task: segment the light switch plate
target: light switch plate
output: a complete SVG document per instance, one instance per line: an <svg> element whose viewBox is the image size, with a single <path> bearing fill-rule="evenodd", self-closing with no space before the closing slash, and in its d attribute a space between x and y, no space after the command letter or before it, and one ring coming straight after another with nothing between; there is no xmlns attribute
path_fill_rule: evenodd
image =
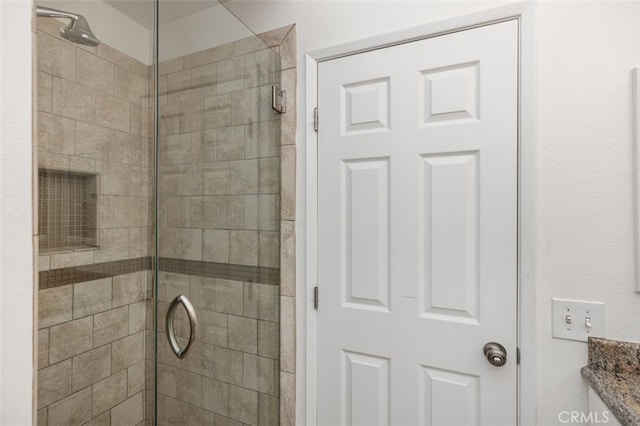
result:
<svg viewBox="0 0 640 426"><path fill-rule="evenodd" d="M605 304L600 302L592 302L552 298L552 334L554 338L582 341L587 341L589 337L605 337Z"/></svg>

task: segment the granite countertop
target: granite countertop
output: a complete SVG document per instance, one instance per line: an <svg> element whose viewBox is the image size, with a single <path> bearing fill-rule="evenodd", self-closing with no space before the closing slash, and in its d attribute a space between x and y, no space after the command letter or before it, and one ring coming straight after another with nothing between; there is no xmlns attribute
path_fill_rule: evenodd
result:
<svg viewBox="0 0 640 426"><path fill-rule="evenodd" d="M594 390L608 407L616 418L624 425L640 425L640 343L623 342L597 338L589 338L588 356L589 360L588 365L581 369L582 376L586 379Z"/></svg>

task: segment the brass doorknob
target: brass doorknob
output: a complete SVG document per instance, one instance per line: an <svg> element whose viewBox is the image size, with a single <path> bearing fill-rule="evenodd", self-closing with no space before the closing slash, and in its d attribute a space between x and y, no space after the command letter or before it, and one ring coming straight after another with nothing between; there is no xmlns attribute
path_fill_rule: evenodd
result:
<svg viewBox="0 0 640 426"><path fill-rule="evenodd" d="M507 352L505 348L500 344L496 342L490 342L484 345L484 353L489 363L496 367L500 367L506 364L507 360Z"/></svg>

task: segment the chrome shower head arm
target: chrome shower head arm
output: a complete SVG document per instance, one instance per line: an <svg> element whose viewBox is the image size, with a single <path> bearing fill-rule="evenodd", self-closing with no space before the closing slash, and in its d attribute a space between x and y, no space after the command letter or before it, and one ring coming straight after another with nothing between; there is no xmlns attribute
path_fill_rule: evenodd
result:
<svg viewBox="0 0 640 426"><path fill-rule="evenodd" d="M65 18L70 19L74 21L78 19L78 15L72 13L59 10L42 6L36 6L36 14L38 17L61 18Z"/></svg>

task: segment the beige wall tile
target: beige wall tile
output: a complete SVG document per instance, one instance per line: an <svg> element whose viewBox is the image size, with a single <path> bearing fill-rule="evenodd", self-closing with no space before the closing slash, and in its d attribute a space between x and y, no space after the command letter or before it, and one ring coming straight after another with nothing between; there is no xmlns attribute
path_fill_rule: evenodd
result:
<svg viewBox="0 0 640 426"><path fill-rule="evenodd" d="M111 374L111 345L106 345L99 348L81 354L73 358L73 373L72 386L74 391L76 391L101 380L107 377Z"/></svg>
<svg viewBox="0 0 640 426"><path fill-rule="evenodd" d="M67 426L83 424L91 420L91 405L92 395L91 388L88 387L69 396L64 399L49 406L48 411L48 421L49 425L63 425Z"/></svg>
<svg viewBox="0 0 640 426"><path fill-rule="evenodd" d="M165 138L160 138L160 163L163 165L170 165L189 164L191 157L191 134L182 134L180 135L171 135ZM161 174L165 174L165 170L163 167Z"/></svg>
<svg viewBox="0 0 640 426"><path fill-rule="evenodd" d="M203 112L204 104L202 99L193 100L183 101L179 103L179 125L180 133L185 133L203 130Z"/></svg>
<svg viewBox="0 0 640 426"><path fill-rule="evenodd" d="M252 160L234 161L230 163L230 167L229 190L231 194L257 194L259 191L259 163L256 159Z"/></svg>
<svg viewBox="0 0 640 426"><path fill-rule="evenodd" d="M143 331L113 342L112 347L112 371L116 372L133 365L134 364L143 359L144 341L144 336Z"/></svg>
<svg viewBox="0 0 640 426"><path fill-rule="evenodd" d="M258 396L257 392L231 385L229 388L229 417L247 424L254 425L258 425Z"/></svg>
<svg viewBox="0 0 640 426"><path fill-rule="evenodd" d="M116 131L115 138L113 143L113 147L108 156L109 161L137 166L146 167L148 160L148 139L128 133Z"/></svg>
<svg viewBox="0 0 640 426"><path fill-rule="evenodd" d="M113 306L116 307L141 301L145 298L145 279L144 272L137 272L135 273L120 275L113 277Z"/></svg>
<svg viewBox="0 0 640 426"><path fill-rule="evenodd" d="M275 52L270 48L266 48L255 52L250 53L245 56L245 87L253 87L263 85L267 85L275 83L280 79L278 74L279 70L279 59Z"/></svg>
<svg viewBox="0 0 640 426"><path fill-rule="evenodd" d="M276 388L275 367L275 363L273 359L265 358L245 353L243 356L243 387L263 393L271 395L275 395Z"/></svg>
<svg viewBox="0 0 640 426"><path fill-rule="evenodd" d="M98 92L95 101L95 123L101 126L125 132L130 132L130 104L115 97ZM55 110L55 80L54 82L54 112Z"/></svg>
<svg viewBox="0 0 640 426"><path fill-rule="evenodd" d="M187 370L191 371L201 376L213 378L215 374L215 358L214 358L216 346L211 345L204 343L199 343L194 349L193 353L189 357L186 364Z"/></svg>
<svg viewBox="0 0 640 426"><path fill-rule="evenodd" d="M43 112L38 112L38 148L44 150L62 154L73 155L75 150L75 132L76 126L74 120L55 115L50 114Z"/></svg>
<svg viewBox="0 0 640 426"><path fill-rule="evenodd" d="M218 128L215 146L215 151L216 161L234 160L243 159L244 157L244 126L236 126L232 127L224 127Z"/></svg>
<svg viewBox="0 0 640 426"><path fill-rule="evenodd" d="M73 293L72 285L70 285L60 287L42 290L38 291L38 327L43 328L69 321L72 319Z"/></svg>
<svg viewBox="0 0 640 426"><path fill-rule="evenodd" d="M196 163L209 163L215 161L215 147L217 136L217 129L207 129L196 131L191 133L191 162Z"/></svg>
<svg viewBox="0 0 640 426"><path fill-rule="evenodd" d="M203 232L203 247L202 260L206 261L224 263L228 263L229 259L229 231L223 230L205 229Z"/></svg>
<svg viewBox="0 0 640 426"><path fill-rule="evenodd" d="M73 81L76 74L76 48L72 45L58 38L39 32L37 36L37 61L39 70Z"/></svg>
<svg viewBox="0 0 640 426"><path fill-rule="evenodd" d="M243 356L242 352L219 347L215 347L215 357L214 355L215 362L214 371L215 379L224 382L238 385L242 385L242 366Z"/></svg>
<svg viewBox="0 0 640 426"><path fill-rule="evenodd" d="M38 408L46 407L52 403L61 399L71 394L71 383L72 377L71 370L72 362L70 358L68 360L49 366L38 371L37 394L38 392Z"/></svg>
<svg viewBox="0 0 640 426"><path fill-rule="evenodd" d="M226 416L228 415L229 384L211 379L205 377L202 380L202 407L208 410L221 415Z"/></svg>
<svg viewBox="0 0 640 426"><path fill-rule="evenodd" d="M190 200L186 197L161 197L160 202L160 207L159 218L161 226L166 227L185 227L189 225Z"/></svg>
<svg viewBox="0 0 640 426"><path fill-rule="evenodd" d="M262 394L258 394L258 408L259 426L280 426L279 415L279 398Z"/></svg>
<svg viewBox="0 0 640 426"><path fill-rule="evenodd" d="M96 92L92 89L86 87L54 76L53 81L53 87L52 110L54 114L61 115L70 118L90 122L94 122L96 115Z"/></svg>
<svg viewBox="0 0 640 426"><path fill-rule="evenodd" d="M74 318L80 318L88 315L107 310L111 308L112 286L112 278L103 279L74 284Z"/></svg>
<svg viewBox="0 0 640 426"><path fill-rule="evenodd" d="M114 341L129 335L129 306L124 306L101 313L94 315L94 348Z"/></svg>
<svg viewBox="0 0 640 426"><path fill-rule="evenodd" d="M96 170L100 175L100 191L103 194L118 195L129 195L130 191L129 186L129 166L120 164L101 161L97 161L96 164Z"/></svg>
<svg viewBox="0 0 640 426"><path fill-rule="evenodd" d="M55 326L50 329L50 334L49 343L50 347L49 358L50 363L53 364L76 355L87 351L92 348L93 324L93 317L87 317Z"/></svg>
<svg viewBox="0 0 640 426"><path fill-rule="evenodd" d="M175 103L189 100L190 95L189 90L190 92L191 70L185 70L179 72L168 74L167 79L167 99L169 103Z"/></svg>
<svg viewBox="0 0 640 426"><path fill-rule="evenodd" d="M227 229L244 229L245 205L245 196L239 195L235 195L233 196L217 196L215 203L215 217L214 221L216 228Z"/></svg>
<svg viewBox="0 0 640 426"><path fill-rule="evenodd" d="M48 409L46 407L42 409L37 411L37 425L40 426L46 426L48 425L48 421L47 414Z"/></svg>
<svg viewBox="0 0 640 426"><path fill-rule="evenodd" d="M243 89L245 86L245 74L244 56L238 56L217 62L217 72L216 76L217 86L217 93L221 94L235 91Z"/></svg>
<svg viewBox="0 0 640 426"><path fill-rule="evenodd" d="M287 113L281 116L281 127L280 140L281 145L294 145L296 142L296 95L296 78L297 72L295 68L282 71L281 80L282 89L287 91Z"/></svg>
<svg viewBox="0 0 640 426"><path fill-rule="evenodd" d="M161 61L159 64L159 75L162 76L173 73L183 70L183 57L173 59Z"/></svg>
<svg viewBox="0 0 640 426"><path fill-rule="evenodd" d="M99 235L100 250L95 252L95 263L104 262L125 259L129 257L129 229L103 229L98 231Z"/></svg>
<svg viewBox="0 0 640 426"><path fill-rule="evenodd" d="M296 168L296 150L294 145L281 146L281 201L281 219L288 220L295 220L295 202L296 188L295 184Z"/></svg>
<svg viewBox="0 0 640 426"><path fill-rule="evenodd" d="M50 270L50 256L46 255L41 255L39 256L38 257L38 271L46 271Z"/></svg>
<svg viewBox="0 0 640 426"><path fill-rule="evenodd" d="M39 71L37 74L37 108L39 111L52 112L52 76L44 72Z"/></svg>
<svg viewBox="0 0 640 426"><path fill-rule="evenodd" d="M129 333L132 334L144 330L146 325L146 301L143 301L129 305Z"/></svg>
<svg viewBox="0 0 640 426"><path fill-rule="evenodd" d="M110 411L108 411L93 419L89 422L84 425L86 426L111 426L111 420Z"/></svg>
<svg viewBox="0 0 640 426"><path fill-rule="evenodd" d="M190 219L189 226L196 228L214 228L215 218L215 197L210 196L204 197L196 196L194 197L189 197L190 212Z"/></svg>
<svg viewBox="0 0 640 426"><path fill-rule="evenodd" d="M188 277L189 283L188 293L194 307L198 309L202 309L210 311L214 310L214 302L216 282L215 278L209 278L192 275Z"/></svg>
<svg viewBox="0 0 640 426"><path fill-rule="evenodd" d="M247 53L262 49L264 49L266 46L260 37L253 35L252 36L239 40L234 43L235 47L235 55L243 55Z"/></svg>
<svg viewBox="0 0 640 426"><path fill-rule="evenodd" d="M143 396L143 392L139 392L118 405L111 410L111 419L112 425L127 426L134 426L144 420Z"/></svg>
<svg viewBox="0 0 640 426"><path fill-rule="evenodd" d="M243 314L247 317L270 321L276 321L277 319L275 315L275 298L280 296L276 294L277 286L267 284L249 283L244 283L244 305Z"/></svg>
<svg viewBox="0 0 640 426"><path fill-rule="evenodd" d="M202 260L202 232L200 229L180 228L177 231L177 256L179 259L196 260Z"/></svg>
<svg viewBox="0 0 640 426"><path fill-rule="evenodd" d="M147 197L151 196L149 186L150 170L145 167L130 166L129 179L130 194L134 196Z"/></svg>
<svg viewBox="0 0 640 426"><path fill-rule="evenodd" d="M151 115L151 110L147 108L133 104L131 106L131 121L130 125L131 127L130 132L138 136L149 137L149 131Z"/></svg>
<svg viewBox="0 0 640 426"><path fill-rule="evenodd" d="M230 233L230 242L229 259L230 263L235 264L249 265L258 266L258 231L240 231L232 230Z"/></svg>
<svg viewBox="0 0 640 426"><path fill-rule="evenodd" d="M234 125L249 124L261 121L259 103L261 100L260 88L250 88L231 93L231 124ZM267 98L262 99L266 102Z"/></svg>
<svg viewBox="0 0 640 426"><path fill-rule="evenodd" d="M216 63L212 63L191 69L191 99L202 99L216 94Z"/></svg>
<svg viewBox="0 0 640 426"><path fill-rule="evenodd" d="M113 375L94 384L92 388L93 402L92 411L94 417L112 408L123 401L127 398L127 372L123 370L119 373Z"/></svg>
<svg viewBox="0 0 640 426"><path fill-rule="evenodd" d="M88 264L92 264L94 261L94 250L88 250L86 251L81 251L51 255L51 269L55 269L69 267L79 266Z"/></svg>
<svg viewBox="0 0 640 426"><path fill-rule="evenodd" d="M230 315L228 318L228 344L229 348L255 354L257 351L257 321L254 319Z"/></svg>
<svg viewBox="0 0 640 426"><path fill-rule="evenodd" d="M145 389L145 375L146 361L143 360L139 362L128 368L127 373L127 392L129 396L133 396L135 394Z"/></svg>
<svg viewBox="0 0 640 426"><path fill-rule="evenodd" d="M245 126L245 158L272 157L279 155L279 147L280 143L279 138L280 131L277 127L278 121L271 120L255 123L250 123Z"/></svg>
<svg viewBox="0 0 640 426"><path fill-rule="evenodd" d="M135 105L146 106L147 94L147 79L137 74L120 67L116 67L115 72L115 88L114 92L115 96Z"/></svg>
<svg viewBox="0 0 640 426"><path fill-rule="evenodd" d="M103 59L93 54L86 52L78 48L77 55L77 74L76 81L86 86L109 94L113 94L114 84L114 65L110 62Z"/></svg>
<svg viewBox="0 0 640 426"><path fill-rule="evenodd" d="M269 358L275 359L279 359L280 355L280 326L278 322L262 321L258 321L258 355Z"/></svg>
<svg viewBox="0 0 640 426"><path fill-rule="evenodd" d="M49 328L38 330L38 351L37 368L41 369L49 365Z"/></svg>
<svg viewBox="0 0 640 426"><path fill-rule="evenodd" d="M278 268L280 267L280 232L276 231L259 231L259 266Z"/></svg>
<svg viewBox="0 0 640 426"><path fill-rule="evenodd" d="M243 284L242 282L220 279L216 279L216 285L214 293L214 310L220 312L238 315L242 315L243 295Z"/></svg>
<svg viewBox="0 0 640 426"><path fill-rule="evenodd" d="M205 98L204 107L204 129L210 129L226 127L231 126L231 96L228 94L224 94Z"/></svg>
<svg viewBox="0 0 640 426"><path fill-rule="evenodd" d="M277 157L273 157L269 158L264 158L259 160L259 193L268 193L277 194L280 190L280 159Z"/></svg>
<svg viewBox="0 0 640 426"><path fill-rule="evenodd" d="M202 402L202 376L188 371L180 370L176 377L177 400L178 399L194 406L201 406Z"/></svg>
<svg viewBox="0 0 640 426"><path fill-rule="evenodd" d="M280 250L280 272L281 294L287 296L295 296L295 278L296 274L295 257L295 222L291 221L281 221L280 230L281 235Z"/></svg>
<svg viewBox="0 0 640 426"><path fill-rule="evenodd" d="M205 164L203 170L203 193L209 195L223 195L229 193L229 163L224 162Z"/></svg>
<svg viewBox="0 0 640 426"><path fill-rule="evenodd" d="M290 373L295 373L296 347L295 324L295 298L286 296L281 296L280 301L280 326L281 324L280 337L281 347L280 362L281 370Z"/></svg>
<svg viewBox="0 0 640 426"><path fill-rule="evenodd" d="M164 406L165 416L165 426L172 426L195 425L209 425L213 424L213 413L198 407L191 406L185 403L172 398L166 397Z"/></svg>
<svg viewBox="0 0 640 426"><path fill-rule="evenodd" d="M280 385L281 389L280 398L280 425L285 426L293 426L296 424L295 417L295 374L284 372L280 372Z"/></svg>
<svg viewBox="0 0 640 426"><path fill-rule="evenodd" d="M228 347L228 315L226 314L219 313L206 310L198 310L198 316L200 324L200 333L199 340L218 346L224 347Z"/></svg>
<svg viewBox="0 0 640 426"><path fill-rule="evenodd" d="M97 55L128 70L136 73L142 76L148 76L148 66L137 60L103 43L101 43L97 48Z"/></svg>
<svg viewBox="0 0 640 426"><path fill-rule="evenodd" d="M106 160L109 152L112 148L112 144L115 137L114 130L82 122L76 122L76 133L75 152L78 156L101 160Z"/></svg>
<svg viewBox="0 0 640 426"><path fill-rule="evenodd" d="M203 191L203 164L193 164L195 165L180 166L178 173L178 194L182 196L189 195L202 195Z"/></svg>

